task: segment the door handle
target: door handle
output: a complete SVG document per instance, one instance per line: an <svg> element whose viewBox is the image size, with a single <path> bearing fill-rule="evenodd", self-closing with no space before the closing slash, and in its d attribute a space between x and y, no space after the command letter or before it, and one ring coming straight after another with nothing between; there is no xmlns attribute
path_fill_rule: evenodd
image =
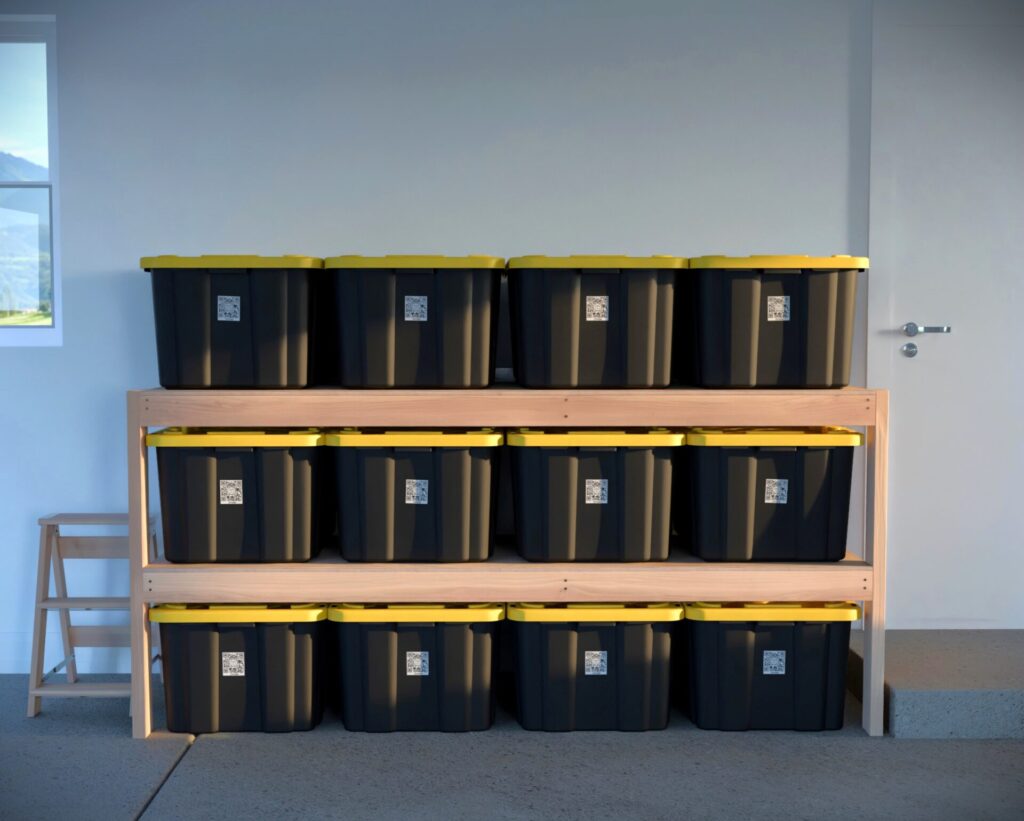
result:
<svg viewBox="0 0 1024 821"><path fill-rule="evenodd" d="M902 326L902 330L905 335L909 337L913 337L919 334L930 333L946 334L951 333L951 326L946 325L930 326L925 326L919 325L915 322L908 322Z"/></svg>

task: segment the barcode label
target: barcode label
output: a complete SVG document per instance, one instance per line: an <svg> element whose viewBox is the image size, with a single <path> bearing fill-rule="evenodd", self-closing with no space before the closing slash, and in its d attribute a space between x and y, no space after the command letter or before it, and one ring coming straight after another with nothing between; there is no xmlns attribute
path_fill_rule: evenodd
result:
<svg viewBox="0 0 1024 821"><path fill-rule="evenodd" d="M767 321L772 322L782 321L787 323L791 318L790 296L767 296Z"/></svg>
<svg viewBox="0 0 1024 821"><path fill-rule="evenodd" d="M426 505L429 503L429 480L421 479L407 479L405 482L405 504Z"/></svg>
<svg viewBox="0 0 1024 821"><path fill-rule="evenodd" d="M596 321L605 322L609 321L609 296L586 296L586 321Z"/></svg>
<svg viewBox="0 0 1024 821"><path fill-rule="evenodd" d="M764 501L768 504L788 504L788 479L769 479L765 480L765 488Z"/></svg>
<svg viewBox="0 0 1024 821"><path fill-rule="evenodd" d="M243 505L243 480L239 479L223 479L219 481L219 500L221 505Z"/></svg>
<svg viewBox="0 0 1024 821"><path fill-rule="evenodd" d="M584 652L584 670L585 676L606 676L608 673L608 655L607 651L597 651L589 650Z"/></svg>
<svg viewBox="0 0 1024 821"><path fill-rule="evenodd" d="M240 322L240 296L231 296L219 295L217 298L217 321L223 321Z"/></svg>
<svg viewBox="0 0 1024 821"><path fill-rule="evenodd" d="M608 504L608 480L604 479L587 479L585 482L585 504Z"/></svg>
<svg viewBox="0 0 1024 821"><path fill-rule="evenodd" d="M406 676L429 676L429 651L408 651L406 654Z"/></svg>
<svg viewBox="0 0 1024 821"><path fill-rule="evenodd" d="M405 296L404 301L404 320L409 321L424 322L428 321L428 296Z"/></svg>
<svg viewBox="0 0 1024 821"><path fill-rule="evenodd" d="M244 652L222 652L222 677L245 677L245 656Z"/></svg>
<svg viewBox="0 0 1024 821"><path fill-rule="evenodd" d="M785 675L786 671L786 651L782 650L765 650L763 656L762 671L763 675Z"/></svg>

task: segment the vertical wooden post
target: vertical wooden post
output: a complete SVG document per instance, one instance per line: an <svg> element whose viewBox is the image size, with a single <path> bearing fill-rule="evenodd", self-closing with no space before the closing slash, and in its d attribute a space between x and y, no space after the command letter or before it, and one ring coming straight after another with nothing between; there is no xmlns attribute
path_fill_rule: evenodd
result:
<svg viewBox="0 0 1024 821"><path fill-rule="evenodd" d="M148 607L143 586L143 573L149 562L148 454L146 443L147 429L141 419L141 400L137 392L129 391L127 399L127 444L129 499L130 632L131 638L131 709L133 736L137 738L147 738L151 731L151 708L150 693L151 651L148 624Z"/></svg>
<svg viewBox="0 0 1024 821"><path fill-rule="evenodd" d="M865 531L866 544L865 559L871 564L873 580L873 600L864 603L863 714L863 727L872 737L884 734L884 676L886 589L886 552L888 468L889 395L887 390L878 390L876 394L876 417L874 426L868 429L867 462L866 526Z"/></svg>
<svg viewBox="0 0 1024 821"><path fill-rule="evenodd" d="M51 563L51 553L54 536L55 527L49 524L41 524L37 574L37 580L30 674L29 678L28 717L35 717L41 710L41 698L34 694L35 689L41 686L43 673L45 641L48 611L41 605L49 596L49 583Z"/></svg>
<svg viewBox="0 0 1024 821"><path fill-rule="evenodd" d="M77 666L74 656L74 647L71 641L71 631L70 612L62 607L58 612L65 662L66 678L69 684L78 681ZM51 559L55 593L58 598L69 598L64 567L64 559L61 549L61 539L59 526L56 526L51 547Z"/></svg>

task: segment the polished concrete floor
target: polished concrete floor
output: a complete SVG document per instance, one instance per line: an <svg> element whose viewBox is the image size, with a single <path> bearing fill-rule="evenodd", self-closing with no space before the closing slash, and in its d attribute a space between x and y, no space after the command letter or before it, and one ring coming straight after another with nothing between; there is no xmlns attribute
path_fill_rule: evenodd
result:
<svg viewBox="0 0 1024 821"><path fill-rule="evenodd" d="M845 730L833 733L703 733L678 714L667 731L642 734L604 733L549 734L524 732L505 714L490 732L464 735L348 733L333 716L313 732L287 735L214 735L195 738L157 734L147 742L132 741L126 700L50 700L36 719L24 718L26 676L0 676L0 820L9 821L68 818L187 821L191 819L404 819L699 819L703 821L754 819L859 819L1018 821L1024 817L1024 741L871 739L859 727L859 705L851 698Z"/></svg>

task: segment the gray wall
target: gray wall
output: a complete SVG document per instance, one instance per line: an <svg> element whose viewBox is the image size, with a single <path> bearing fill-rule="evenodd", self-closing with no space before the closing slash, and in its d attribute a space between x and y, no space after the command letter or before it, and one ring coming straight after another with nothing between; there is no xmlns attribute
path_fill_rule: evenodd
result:
<svg viewBox="0 0 1024 821"><path fill-rule="evenodd" d="M149 285L136 263L143 254L404 252L479 253L866 253L871 23L867 0L571 2L173 2L5 2L4 11L57 14L65 316L63 348L0 350L0 429L4 441L0 486L0 671L27 669L37 540L35 517L55 511L125 509L124 390L157 384ZM125 577L78 573L71 580L111 587Z"/></svg>

